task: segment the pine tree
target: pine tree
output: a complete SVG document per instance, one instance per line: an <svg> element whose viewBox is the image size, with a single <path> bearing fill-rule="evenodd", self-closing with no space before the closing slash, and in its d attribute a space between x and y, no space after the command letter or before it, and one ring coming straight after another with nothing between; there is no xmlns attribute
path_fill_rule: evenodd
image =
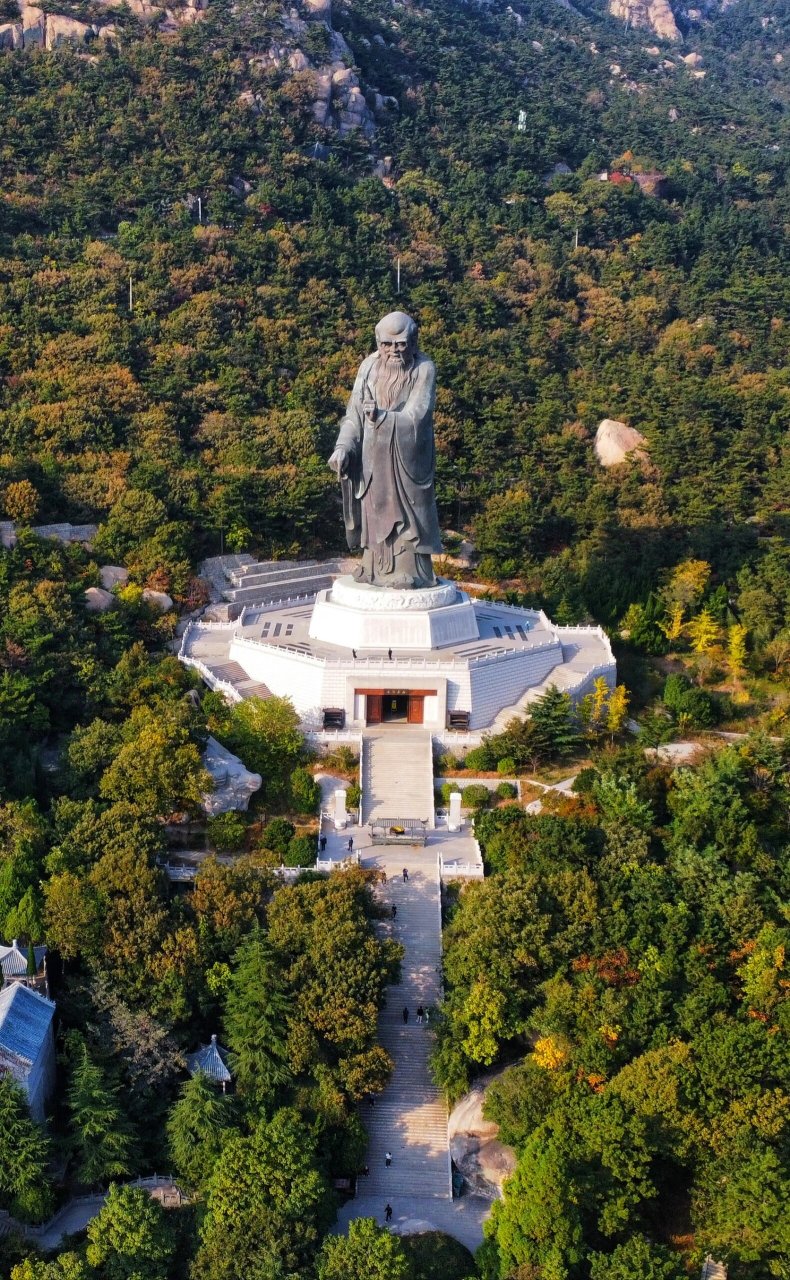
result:
<svg viewBox="0 0 790 1280"><path fill-rule="evenodd" d="M269 1104L274 1098L277 1090L291 1075L287 1059L285 1028L290 1009L290 1002L283 992L280 978L264 934L257 929L239 948L234 957L234 969L226 1001L225 1018L226 1035L231 1052L231 1067L239 1092L258 1104Z"/></svg>
<svg viewBox="0 0 790 1280"><path fill-rule="evenodd" d="M0 1075L0 1205L22 1220L38 1221L47 1216L51 1208L51 1195L48 1176L49 1144L44 1131L31 1119L25 1094L9 1075Z"/></svg>
<svg viewBox="0 0 790 1280"><path fill-rule="evenodd" d="M580 738L569 694L562 692L552 685L542 697L530 706L530 721L537 751L542 758L565 757L571 755L579 746Z"/></svg>
<svg viewBox="0 0 790 1280"><path fill-rule="evenodd" d="M100 1066L91 1059L85 1041L75 1032L69 1038L67 1049L72 1061L71 1076L67 1092L67 1099L70 1115L70 1143L76 1159L76 1175L83 1184L93 1186L113 1177L125 1176L129 1173L131 1162L131 1139L126 1119L117 1101L118 1087L110 1084Z"/></svg>
<svg viewBox="0 0 790 1280"><path fill-rule="evenodd" d="M231 1098L219 1092L217 1086L201 1072L182 1086L179 1097L170 1112L167 1128L171 1156L178 1175L191 1187L202 1188L210 1175L226 1139L233 1131L234 1112Z"/></svg>

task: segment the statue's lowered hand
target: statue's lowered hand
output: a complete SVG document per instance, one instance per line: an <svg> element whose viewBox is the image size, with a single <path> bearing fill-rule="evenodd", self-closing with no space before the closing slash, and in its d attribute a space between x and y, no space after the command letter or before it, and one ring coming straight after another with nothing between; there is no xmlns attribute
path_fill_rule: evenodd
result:
<svg viewBox="0 0 790 1280"><path fill-rule="evenodd" d="M336 473L339 478L345 477L348 473L352 458L351 453L343 448L336 448L330 458L328 464L331 469Z"/></svg>

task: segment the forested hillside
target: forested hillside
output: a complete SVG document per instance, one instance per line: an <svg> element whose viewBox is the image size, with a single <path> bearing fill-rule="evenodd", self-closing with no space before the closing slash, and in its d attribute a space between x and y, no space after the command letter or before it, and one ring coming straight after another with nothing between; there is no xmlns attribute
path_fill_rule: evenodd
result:
<svg viewBox="0 0 790 1280"><path fill-rule="evenodd" d="M353 52L364 85L395 97L400 107L380 115L372 142L313 123L314 75L271 66L262 53L282 34L276 9L220 3L197 25L165 39L126 17L119 49L0 53L0 174L0 415L2 500L9 518L107 520L140 579L164 566L176 591L184 589L184 562L209 548L327 550L340 536L335 493L324 461L355 364L371 342L372 323L395 301L395 263L401 261L400 305L415 312L440 374L438 433L441 510L448 527L473 527L489 574L517 574L553 608L613 621L654 586L659 570L691 553L711 562L733 593L738 571L771 553L787 498L787 84L781 50L787 47L787 5L736 4L692 36L705 74L592 10L584 18L545 0L514 16L503 8L436 4L429 10L371 0L336 6L333 21ZM650 461L603 472L592 453L594 427L605 416L626 421L647 436ZM662 197L595 177L616 170L665 174ZM373 177L372 160L392 156L391 176ZM307 41L320 48L326 28L314 22ZM141 489L158 501L142 513L134 495Z"/></svg>
<svg viewBox="0 0 790 1280"><path fill-rule="evenodd" d="M519 1162L475 1266L485 1280L677 1280L713 1249L737 1280L788 1276L787 890L788 886L787 671L790 666L788 31L788 0L676 13L682 39L666 44L607 15L605 3L336 3L330 30L315 7L297 13L277 0L215 0L184 26L135 4L113 16L114 35L48 49L0 44L0 517L17 523L17 544L0 555L0 938L49 943L58 1009L59 1086L45 1131L34 1124L17 1089L0 1079L0 1206L30 1224L73 1196L166 1167L194 1202L167 1214L138 1187L116 1188L83 1240L49 1261L13 1235L0 1239L0 1269L15 1280L462 1280L473 1264L440 1239L403 1242L363 1221L344 1239L328 1235L338 1198L366 1157L357 1104L383 1089L391 1066L375 1028L401 949L378 936L370 870L282 884L270 869L315 858L316 783L294 709L280 698L228 706L167 653L179 611L206 602L197 563L222 548L274 557L339 552L342 524L329 456L342 406L377 319L395 305L413 313L438 371L438 498L449 550L471 536L480 581L567 622L599 621L615 632L621 684L611 698L600 680L578 711L556 690L468 756L467 773L582 770L576 791L534 818L513 804L477 816L487 878L449 896L437 1077L454 1097L480 1069L509 1064L488 1102ZM265 779L249 813L205 819L202 752L211 733ZM664 739L757 721L765 731L679 770L647 754ZM228 863L206 857L189 893L169 886L161 865L196 830ZM217 1034L228 1049L233 1094L186 1075L186 1054ZM603 418L641 432L642 447L619 465L602 467L593 444ZM90 548L39 540L27 526L66 520L100 525ZM325 66L341 58L336 91L365 104L358 132L326 105ZM105 612L89 612L85 598L109 560L130 570ZM90 25L109 18L100 0L47 1L46 9ZM170 592L177 608L160 613L141 588ZM0 28L22 19L15 0L0 0ZM631 713L642 721L637 745L623 746ZM357 779L349 751L330 767Z"/></svg>

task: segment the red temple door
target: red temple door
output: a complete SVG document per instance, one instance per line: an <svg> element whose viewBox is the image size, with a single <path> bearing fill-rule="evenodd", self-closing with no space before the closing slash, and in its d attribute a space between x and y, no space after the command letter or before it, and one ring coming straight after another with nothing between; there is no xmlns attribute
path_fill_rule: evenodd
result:
<svg viewBox="0 0 790 1280"><path fill-rule="evenodd" d="M409 696L407 718L409 724L422 724L424 719L424 695L421 693L411 693Z"/></svg>

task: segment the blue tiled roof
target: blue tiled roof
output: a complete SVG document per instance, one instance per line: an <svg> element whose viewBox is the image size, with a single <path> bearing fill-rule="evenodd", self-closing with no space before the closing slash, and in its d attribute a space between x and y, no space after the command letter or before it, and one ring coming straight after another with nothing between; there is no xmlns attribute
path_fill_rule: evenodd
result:
<svg viewBox="0 0 790 1280"><path fill-rule="evenodd" d="M0 1051L4 1050L32 1064L36 1061L43 1045L55 1011L55 1004L22 984L16 983L0 991Z"/></svg>
<svg viewBox="0 0 790 1280"><path fill-rule="evenodd" d="M27 948L19 945L16 939L9 945L0 945L0 967L3 977L9 977L26 974L27 969ZM44 945L34 946L34 952L36 972L40 970L44 959L47 953L47 947Z"/></svg>
<svg viewBox="0 0 790 1280"><path fill-rule="evenodd" d="M201 1046L196 1052L187 1056L187 1067L191 1075L204 1074L211 1079L222 1082L230 1082L232 1078L225 1061L228 1052L217 1044L217 1036L213 1035L209 1044Z"/></svg>

